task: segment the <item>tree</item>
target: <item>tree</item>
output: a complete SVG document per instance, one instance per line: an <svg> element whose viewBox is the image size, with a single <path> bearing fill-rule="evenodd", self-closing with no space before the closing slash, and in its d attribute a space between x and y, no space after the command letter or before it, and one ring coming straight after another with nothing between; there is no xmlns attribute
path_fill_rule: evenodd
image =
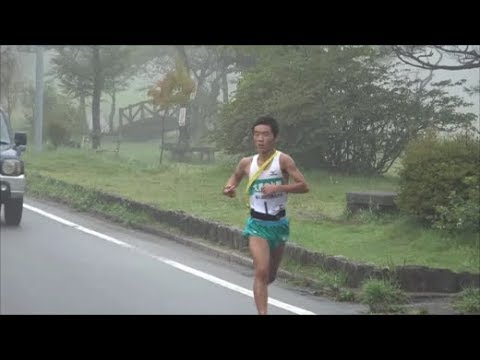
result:
<svg viewBox="0 0 480 360"><path fill-rule="evenodd" d="M52 82L47 82L45 87L43 113L44 122L43 123L43 132L46 136L45 137L55 149L61 145L70 146L75 143L79 143L77 137L81 132L80 123L81 125L80 111L75 106L70 97L59 93L57 88ZM32 86L26 89L22 100L27 111L25 112L27 123L30 125L28 131L31 132L34 127L34 108L35 88Z"/></svg>
<svg viewBox="0 0 480 360"><path fill-rule="evenodd" d="M155 86L147 94L152 97L154 104L159 105L164 112L162 122L162 145L160 157L160 165L162 162L164 146L165 119L171 106L179 105L185 107L190 102L190 96L195 90L195 82L191 79L187 68L182 60L178 59L177 61L175 70L167 73L163 79L157 82Z"/></svg>
<svg viewBox="0 0 480 360"><path fill-rule="evenodd" d="M164 74L174 69L176 57L182 59L197 84L196 95L188 105L186 120L186 125L180 128L180 141L186 145L203 141L210 128L217 120L220 106L229 102L228 75L232 73L244 71L253 65L258 57L254 46L223 46L158 46L149 48L149 54L155 57L143 65L140 72L141 76L151 78L153 74Z"/></svg>
<svg viewBox="0 0 480 360"><path fill-rule="evenodd" d="M80 110L83 114L83 118L86 126L86 99L92 96L93 83L91 76L91 56L88 52L86 47L80 46L63 46L55 48L57 55L51 59L52 66L52 70L47 74L59 80L60 89L65 93L75 99L79 99L80 105Z"/></svg>
<svg viewBox="0 0 480 360"><path fill-rule="evenodd" d="M103 89L104 83L104 75L101 62L100 55L100 51L99 46L92 46L92 60L93 80L92 109L92 148L96 149L100 147L100 138L101 134L100 123L100 104L101 94Z"/></svg>
<svg viewBox="0 0 480 360"><path fill-rule="evenodd" d="M16 104L18 95L23 86L20 78L20 74L18 64L18 57L14 46L0 46L0 100L5 99L7 113L11 114Z"/></svg>
<svg viewBox="0 0 480 360"><path fill-rule="evenodd" d="M109 129L111 133L114 129L113 121L116 111L116 94L127 89L132 78L137 74L144 62L150 59L150 54L145 48L137 46L109 46L103 48L103 57L102 61L104 65L104 75L105 79L104 90L110 97L111 101L111 108L109 116Z"/></svg>
<svg viewBox="0 0 480 360"><path fill-rule="evenodd" d="M394 66L380 63L379 54L372 47L358 46L293 46L273 48L263 53L257 65L245 74L239 83L235 99L225 107L220 121L215 131L215 140L229 153L246 153L251 148L249 124L260 115L270 114L278 118L281 124L280 146L294 155L301 165L318 168L322 167L357 173L378 174L386 172L402 152L408 141L424 130L431 128L448 131L470 126L476 115L457 113L456 108L467 104L457 97L447 95L445 89L449 86L460 86L451 82L429 83L424 79L410 79L402 75Z"/></svg>
<svg viewBox="0 0 480 360"><path fill-rule="evenodd" d="M110 116L110 124L113 125L113 117L115 109L115 93L125 87L138 68L132 58L133 47L123 46L96 46L62 46L56 48L58 54L53 59L53 68L51 73L60 81L60 85L65 92L75 98L79 98L82 107L85 103L85 98L92 97L92 147L96 150L100 145L101 130L100 125L100 108L102 93L105 92L109 93L112 99L112 108Z"/></svg>
<svg viewBox="0 0 480 360"><path fill-rule="evenodd" d="M432 70L442 69L445 70L462 70L480 68L480 46L466 45L435 45L427 46L412 45L408 46L392 46L391 48L398 58L403 62L409 65L420 68ZM447 65L442 62L443 58L448 58L456 60L457 64L453 65Z"/></svg>

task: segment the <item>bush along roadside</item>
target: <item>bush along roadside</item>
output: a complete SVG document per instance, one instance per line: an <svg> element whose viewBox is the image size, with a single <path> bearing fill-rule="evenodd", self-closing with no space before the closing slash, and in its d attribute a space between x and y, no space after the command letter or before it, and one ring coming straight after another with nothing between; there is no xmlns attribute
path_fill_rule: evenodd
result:
<svg viewBox="0 0 480 360"><path fill-rule="evenodd" d="M462 314L473 314L480 315L480 288L475 288L469 287L464 289L461 293L457 295L453 305L453 308Z"/></svg>
<svg viewBox="0 0 480 360"><path fill-rule="evenodd" d="M368 305L371 313L379 314L384 313L406 313L403 305L408 302L408 298L404 291L393 281L390 279L369 279L364 281L362 285L360 298L361 302Z"/></svg>
<svg viewBox="0 0 480 360"><path fill-rule="evenodd" d="M178 231L185 235L208 240L216 244L243 251L247 248L247 241L242 235L240 229L219 223L197 218L183 212L158 209L150 205L136 202L132 200L93 189L88 189L76 184L71 184L63 181L29 172L27 194L37 197L50 199L71 205L78 210L101 213L112 219L125 225L138 227L144 224L163 224L174 231ZM313 270L337 274L334 281L327 281L317 274L310 282L315 283L323 282L326 286L321 286L324 292L329 292L337 298L347 300L355 298L355 294L347 290L347 287L353 289L361 287L365 280L373 278L378 279L393 278L403 291L414 292L431 292L454 293L461 291L465 287L479 287L480 274L465 273L456 273L446 269L434 269L423 266L398 266L393 269L376 267L375 265L352 262L341 256L330 256L317 252L312 252L293 244L287 243L285 250L285 260L300 266L311 276Z"/></svg>

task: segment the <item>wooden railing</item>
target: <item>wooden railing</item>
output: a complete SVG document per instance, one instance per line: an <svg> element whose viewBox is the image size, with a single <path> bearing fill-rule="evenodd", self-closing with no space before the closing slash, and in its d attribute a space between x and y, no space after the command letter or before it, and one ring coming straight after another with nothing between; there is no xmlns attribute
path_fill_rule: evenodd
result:
<svg viewBox="0 0 480 360"><path fill-rule="evenodd" d="M123 125L130 124L137 121L150 119L155 118L161 118L164 114L164 110L161 110L160 107L149 100L130 105L126 107L119 108L119 127L121 128ZM169 117L174 117L178 118L179 114L179 108L177 107L170 111Z"/></svg>

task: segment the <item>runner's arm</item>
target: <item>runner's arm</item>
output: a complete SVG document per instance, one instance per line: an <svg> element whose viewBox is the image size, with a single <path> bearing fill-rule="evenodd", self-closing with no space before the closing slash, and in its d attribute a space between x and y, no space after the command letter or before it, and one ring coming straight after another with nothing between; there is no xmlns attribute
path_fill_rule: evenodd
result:
<svg viewBox="0 0 480 360"><path fill-rule="evenodd" d="M243 178L245 174L245 170L249 160L249 158L242 158L231 176L224 187L223 192L224 195L232 197L235 196L235 189L241 181Z"/></svg>
<svg viewBox="0 0 480 360"><path fill-rule="evenodd" d="M288 184L278 185L278 192L299 193L305 193L309 192L309 189L303 174L301 172L297 167L293 159L289 155L285 154L281 154L280 161L282 170L284 169L295 182Z"/></svg>

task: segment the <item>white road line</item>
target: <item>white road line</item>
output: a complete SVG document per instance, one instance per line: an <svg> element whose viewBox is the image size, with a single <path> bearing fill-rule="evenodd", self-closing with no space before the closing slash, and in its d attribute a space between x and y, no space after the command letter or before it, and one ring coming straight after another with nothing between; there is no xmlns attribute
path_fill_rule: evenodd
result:
<svg viewBox="0 0 480 360"><path fill-rule="evenodd" d="M127 248L131 249L155 259L163 263L173 267L221 286L253 298L253 291L229 282L222 279L201 271L169 259L153 254L107 235L98 232L84 227L52 214L32 206L24 203L23 206L27 209L68 226L72 227L78 230L115 244ZM268 303L279 308L301 315L316 315L312 312L280 301L269 297Z"/></svg>

